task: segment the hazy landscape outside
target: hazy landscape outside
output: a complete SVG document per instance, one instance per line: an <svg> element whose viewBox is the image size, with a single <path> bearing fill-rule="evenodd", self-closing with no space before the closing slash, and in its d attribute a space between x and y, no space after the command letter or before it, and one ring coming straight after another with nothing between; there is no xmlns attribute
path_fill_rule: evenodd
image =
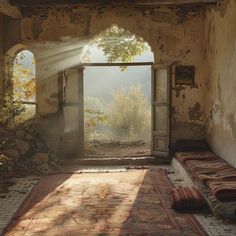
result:
<svg viewBox="0 0 236 236"><path fill-rule="evenodd" d="M112 66L105 66L101 67L95 66L87 66L84 71L84 112L85 124L85 154L97 156L145 156L150 154L151 130L151 66L130 66L126 67ZM123 39L116 39L116 35L112 31L112 40L107 31L102 40L98 40L98 44L94 43L89 47L86 56L86 62L96 63L129 62L153 62L153 54L149 46L145 42L137 40L133 46L134 35L125 35L120 32L116 33ZM119 45L123 43L125 45L123 48ZM125 47L131 43L131 47ZM108 41L107 45L103 41ZM132 51L128 53L129 48Z"/></svg>

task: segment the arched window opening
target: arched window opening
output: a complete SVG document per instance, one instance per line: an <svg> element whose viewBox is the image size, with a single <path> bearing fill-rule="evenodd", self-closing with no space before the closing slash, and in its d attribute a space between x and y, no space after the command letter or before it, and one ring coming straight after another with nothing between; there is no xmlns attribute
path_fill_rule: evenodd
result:
<svg viewBox="0 0 236 236"><path fill-rule="evenodd" d="M28 50L23 50L19 52L18 52L13 62L13 72L12 77L13 89L13 93L14 101L17 103L21 104L23 108L21 114L17 118L19 122L26 120L34 116L36 112L36 81L35 76L36 70L35 65L35 61L33 53Z"/></svg>

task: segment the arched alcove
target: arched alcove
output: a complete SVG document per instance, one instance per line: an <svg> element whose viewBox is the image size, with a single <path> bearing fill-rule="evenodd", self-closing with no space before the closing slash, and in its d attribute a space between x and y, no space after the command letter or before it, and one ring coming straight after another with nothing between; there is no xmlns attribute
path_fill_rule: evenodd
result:
<svg viewBox="0 0 236 236"><path fill-rule="evenodd" d="M11 97L15 104L19 104L21 106L22 110L19 121L23 121L35 115L36 111L36 68L34 54L23 45L19 44L11 48L6 55L5 60L5 97Z"/></svg>

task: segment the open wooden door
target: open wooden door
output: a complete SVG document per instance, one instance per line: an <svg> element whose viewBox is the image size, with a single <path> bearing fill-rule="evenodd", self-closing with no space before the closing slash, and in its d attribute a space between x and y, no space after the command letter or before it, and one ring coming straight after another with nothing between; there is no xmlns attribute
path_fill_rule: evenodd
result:
<svg viewBox="0 0 236 236"><path fill-rule="evenodd" d="M153 156L165 157L169 157L169 142L170 136L169 121L170 115L169 117L170 91L170 67L163 65L153 65L152 70L152 146L151 152Z"/></svg>
<svg viewBox="0 0 236 236"><path fill-rule="evenodd" d="M64 102L63 107L65 121L64 140L64 151L66 155L71 156L76 158L79 157L83 157L84 153L84 90L83 86L84 74L84 68L82 65L75 68L68 69L64 73L65 81L62 86L63 92L63 98ZM60 76L58 80L61 80Z"/></svg>
<svg viewBox="0 0 236 236"><path fill-rule="evenodd" d="M84 155L84 67L82 66L78 68L78 145L77 149L78 157L83 157Z"/></svg>

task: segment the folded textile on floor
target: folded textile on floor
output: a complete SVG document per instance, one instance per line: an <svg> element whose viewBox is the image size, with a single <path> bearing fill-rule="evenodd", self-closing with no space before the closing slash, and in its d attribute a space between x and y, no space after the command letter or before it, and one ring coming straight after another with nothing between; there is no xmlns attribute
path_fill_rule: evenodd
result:
<svg viewBox="0 0 236 236"><path fill-rule="evenodd" d="M191 171L196 178L201 180L204 182L210 179L226 180L231 179L236 179L236 169L231 166L226 162L221 159L217 160L206 160L202 161L198 160L186 161L186 165L187 169Z"/></svg>
<svg viewBox="0 0 236 236"><path fill-rule="evenodd" d="M235 180L236 182L236 170L232 167L228 165L224 165L217 167L218 166L213 167L209 167L209 169L201 170L195 172L194 174L196 177L204 182L205 182L208 180L224 181L225 180Z"/></svg>
<svg viewBox="0 0 236 236"><path fill-rule="evenodd" d="M172 204L172 208L179 211L192 210L200 209L201 208L206 205L206 203L200 194L197 190L193 188L183 187L179 187L171 190Z"/></svg>
<svg viewBox="0 0 236 236"><path fill-rule="evenodd" d="M206 182L208 183L207 184L212 191L215 196L218 200L225 201L236 201L236 180L210 180Z"/></svg>
<svg viewBox="0 0 236 236"><path fill-rule="evenodd" d="M213 169L218 168L224 164L224 162L219 159L220 160L216 160L213 159L209 160L189 160L185 162L186 168L192 172L192 173L196 173L198 171L205 170L209 170L209 172L211 167Z"/></svg>
<svg viewBox="0 0 236 236"><path fill-rule="evenodd" d="M175 154L177 159L184 164L185 164L186 161L191 160L197 160L214 159L219 159L219 157L213 153L211 152L178 152Z"/></svg>

